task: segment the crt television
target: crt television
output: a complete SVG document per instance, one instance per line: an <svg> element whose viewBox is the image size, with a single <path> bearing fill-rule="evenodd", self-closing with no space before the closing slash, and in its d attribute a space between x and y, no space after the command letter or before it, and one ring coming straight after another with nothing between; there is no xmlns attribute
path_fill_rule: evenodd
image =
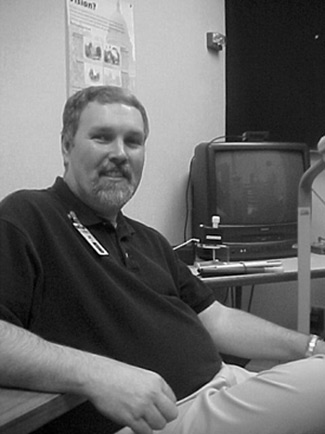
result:
<svg viewBox="0 0 325 434"><path fill-rule="evenodd" d="M301 143L247 142L228 142L222 143L208 142L196 146L191 168L192 213L192 237L200 238L200 225L211 226L212 216L217 215L221 218L219 226L222 237L222 243L229 246L230 260L242 260L289 257L297 255L297 226L298 188L300 179L310 164L308 145Z"/></svg>

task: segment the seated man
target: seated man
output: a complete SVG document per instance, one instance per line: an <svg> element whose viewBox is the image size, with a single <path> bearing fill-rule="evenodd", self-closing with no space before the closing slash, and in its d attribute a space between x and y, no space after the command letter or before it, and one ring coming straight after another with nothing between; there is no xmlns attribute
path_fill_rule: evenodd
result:
<svg viewBox="0 0 325 434"><path fill-rule="evenodd" d="M127 426L136 434L147 434L159 429L164 433L200 434L325 433L325 400L325 343L318 339L285 329L244 312L226 307L215 301L212 291L190 273L186 265L179 261L166 240L153 229L124 216L121 210L134 194L140 182L145 158L145 144L149 130L146 110L136 98L120 88L100 86L85 89L68 98L63 115L62 151L65 170L62 178L57 178L53 186L44 190L18 191L5 198L0 206L0 385L44 391L79 394L87 398L87 403L51 425L45 426L42 432L108 433ZM224 364L218 352L249 358L272 358L289 362L259 374L253 374L242 368Z"/></svg>

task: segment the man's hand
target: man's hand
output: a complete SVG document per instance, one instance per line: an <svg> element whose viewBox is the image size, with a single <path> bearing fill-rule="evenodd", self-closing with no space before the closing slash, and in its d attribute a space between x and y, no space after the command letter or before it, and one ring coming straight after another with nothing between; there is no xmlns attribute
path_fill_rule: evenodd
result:
<svg viewBox="0 0 325 434"><path fill-rule="evenodd" d="M173 392L167 383L156 373L122 363L114 360L101 358L101 362L97 369L92 369L86 382L86 388L85 393L99 411L110 419L124 426L128 426L137 434L151 434L153 430L159 430L164 428L166 424L176 418L178 413L176 405L176 398Z"/></svg>
<svg viewBox="0 0 325 434"><path fill-rule="evenodd" d="M70 393L84 396L91 401L102 414L121 425L130 427L137 434L151 434L153 429L158 430L164 428L167 423L177 417L176 397L168 384L156 373L120 362L112 359L56 344L47 341L26 330L0 320L0 384L9 387L16 387L49 392Z"/></svg>

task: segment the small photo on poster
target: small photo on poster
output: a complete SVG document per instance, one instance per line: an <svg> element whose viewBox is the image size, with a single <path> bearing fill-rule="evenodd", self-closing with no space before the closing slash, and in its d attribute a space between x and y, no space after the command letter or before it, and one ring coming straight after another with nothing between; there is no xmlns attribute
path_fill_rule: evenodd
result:
<svg viewBox="0 0 325 434"><path fill-rule="evenodd" d="M85 63L85 82L87 86L96 85L102 85L103 83L102 70L103 70L102 66L96 66L95 64Z"/></svg>
<svg viewBox="0 0 325 434"><path fill-rule="evenodd" d="M120 67L121 61L121 52L120 47L119 47L115 45L107 45L105 46L104 55L104 63L109 65L111 66Z"/></svg>
<svg viewBox="0 0 325 434"><path fill-rule="evenodd" d="M103 51L101 41L97 41L87 37L85 37L84 40L84 53L85 59L100 62L102 59Z"/></svg>

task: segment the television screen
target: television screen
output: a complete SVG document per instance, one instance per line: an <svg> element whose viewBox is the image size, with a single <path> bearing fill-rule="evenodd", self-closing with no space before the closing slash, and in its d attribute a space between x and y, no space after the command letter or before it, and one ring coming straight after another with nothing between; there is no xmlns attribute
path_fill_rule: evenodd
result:
<svg viewBox="0 0 325 434"><path fill-rule="evenodd" d="M309 166L309 147L305 144L297 143L254 142L200 143L196 148L192 164L191 182L192 190L192 236L198 238L202 235L202 226L211 226L212 216L217 215L221 218L219 226L222 237L222 242L230 247L230 260L296 256L298 191L300 179Z"/></svg>
<svg viewBox="0 0 325 434"><path fill-rule="evenodd" d="M300 152L272 150L246 150L231 151L224 150L216 154L215 162L216 184L216 214L219 215L223 224L238 224L242 225L283 223L297 221L297 187L304 169L304 163Z"/></svg>

